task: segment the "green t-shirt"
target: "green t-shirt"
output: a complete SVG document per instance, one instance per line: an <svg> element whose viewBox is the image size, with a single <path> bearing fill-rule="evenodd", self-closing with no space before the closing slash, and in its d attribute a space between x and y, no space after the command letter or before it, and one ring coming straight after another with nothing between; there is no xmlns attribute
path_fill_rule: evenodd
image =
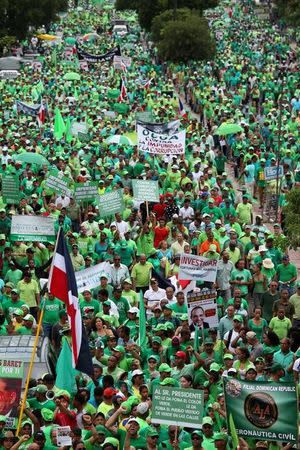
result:
<svg viewBox="0 0 300 450"><path fill-rule="evenodd" d="M251 280L252 278L252 276L249 270L245 269L241 270L235 269L233 269L231 275L231 280L233 281L238 280L243 282L247 282ZM248 286L246 285L241 285L237 284L236 287L238 287L240 289L241 293L243 296L248 294Z"/></svg>
<svg viewBox="0 0 300 450"><path fill-rule="evenodd" d="M80 303L80 308L83 314L86 313L93 313L94 315L98 313L99 311L99 301L95 300L96 299L91 299L91 301L82 300Z"/></svg>
<svg viewBox="0 0 300 450"><path fill-rule="evenodd" d="M63 304L59 299L55 298L51 300L47 298L41 301L41 309L44 309L43 319L43 323L51 324L52 325L57 322L59 321L59 311L63 308Z"/></svg>
<svg viewBox="0 0 300 450"><path fill-rule="evenodd" d="M295 265L290 263L286 264L288 265L280 264L279 264L276 271L278 276L279 281L284 282L289 282L290 279L296 277L297 277L297 269ZM294 286L294 282L290 284L293 286Z"/></svg>
<svg viewBox="0 0 300 450"><path fill-rule="evenodd" d="M49 410L54 411L56 407L56 404L51 400L47 400L44 402L39 402L36 398L32 398L27 400L32 410L36 410L36 409L40 410L44 408L51 409Z"/></svg>

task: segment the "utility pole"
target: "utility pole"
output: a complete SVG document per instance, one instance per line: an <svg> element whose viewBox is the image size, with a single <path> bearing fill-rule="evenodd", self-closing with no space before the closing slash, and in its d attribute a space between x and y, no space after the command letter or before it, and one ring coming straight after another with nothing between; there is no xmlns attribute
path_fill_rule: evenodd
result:
<svg viewBox="0 0 300 450"><path fill-rule="evenodd" d="M173 20L175 21L177 18L177 7L178 3L176 2L179 0L173 0Z"/></svg>

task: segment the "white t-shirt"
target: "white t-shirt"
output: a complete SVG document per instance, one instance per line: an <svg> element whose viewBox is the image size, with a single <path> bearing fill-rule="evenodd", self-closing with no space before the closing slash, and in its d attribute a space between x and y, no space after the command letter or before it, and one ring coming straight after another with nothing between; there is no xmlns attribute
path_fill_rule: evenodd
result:
<svg viewBox="0 0 300 450"><path fill-rule="evenodd" d="M228 341L229 337L229 333L231 333L231 338L228 346L228 350L232 352L232 353L236 353L236 348L234 348L231 346L231 342L234 341L239 334L239 332L234 331L236 330L232 330L230 331L226 332L224 336L223 340ZM231 332L232 331L232 334Z"/></svg>
<svg viewBox="0 0 300 450"><path fill-rule="evenodd" d="M161 299L166 297L166 292L164 289L160 288L159 287L157 291L152 290L154 289L149 289L145 292L144 297L147 301L147 316L151 316L152 315L152 311L149 309L151 308L157 303L159 303Z"/></svg>

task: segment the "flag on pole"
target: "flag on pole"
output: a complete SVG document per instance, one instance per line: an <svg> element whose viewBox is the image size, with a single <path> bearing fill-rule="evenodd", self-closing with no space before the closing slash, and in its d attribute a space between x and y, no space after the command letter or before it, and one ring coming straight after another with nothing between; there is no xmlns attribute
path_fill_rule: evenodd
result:
<svg viewBox="0 0 300 450"><path fill-rule="evenodd" d="M179 113L181 117L185 118L189 117L188 116L186 112L180 99L180 98L178 99L179 103Z"/></svg>
<svg viewBox="0 0 300 450"><path fill-rule="evenodd" d="M45 106L42 101L37 115L37 119L39 127L45 122L46 116L46 110Z"/></svg>
<svg viewBox="0 0 300 450"><path fill-rule="evenodd" d="M232 440L232 442L233 450L237 450L239 447L239 441L235 425L232 414L230 414L229 419L229 425L230 433Z"/></svg>
<svg viewBox="0 0 300 450"><path fill-rule="evenodd" d="M48 283L48 289L51 294L65 303L72 335L72 364L74 368L91 376L93 373L93 367L91 355L89 349L87 336L82 321L81 313L78 298L78 294L76 280L73 267L63 232L61 227L58 233L55 252L54 253Z"/></svg>
<svg viewBox="0 0 300 450"><path fill-rule="evenodd" d="M146 335L146 319L144 302L143 293L140 289L139 311L139 344L140 348L145 348L146 344L147 344Z"/></svg>
<svg viewBox="0 0 300 450"><path fill-rule="evenodd" d="M146 91L147 89L147 92L150 88L151 83L153 79L152 77L151 79L150 79L146 82L145 82L143 86Z"/></svg>
<svg viewBox="0 0 300 450"><path fill-rule="evenodd" d="M198 325L195 326L194 337L194 343L193 348L195 352L199 352L199 329Z"/></svg>
<svg viewBox="0 0 300 450"><path fill-rule="evenodd" d="M54 127L54 135L57 140L63 139L62 138L66 130L66 127L62 116L60 111L58 107L55 108Z"/></svg>
<svg viewBox="0 0 300 450"><path fill-rule="evenodd" d="M75 377L80 374L77 370L72 367L72 351L70 345L66 336L62 337L62 345L61 349L56 365L56 376L55 387L59 389L66 390L71 393L76 392L77 390Z"/></svg>
<svg viewBox="0 0 300 450"><path fill-rule="evenodd" d="M123 100L127 97L127 93L125 83L123 79L121 79L120 90L120 94L118 98L118 101L125 101Z"/></svg>

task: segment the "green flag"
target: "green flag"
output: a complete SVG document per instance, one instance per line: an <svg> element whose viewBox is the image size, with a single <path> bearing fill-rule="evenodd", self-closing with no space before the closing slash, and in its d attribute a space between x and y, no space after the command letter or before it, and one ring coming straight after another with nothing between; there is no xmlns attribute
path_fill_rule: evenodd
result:
<svg viewBox="0 0 300 450"><path fill-rule="evenodd" d="M51 55L51 64L55 67L57 64L57 53L56 48L54 48Z"/></svg>
<svg viewBox="0 0 300 450"><path fill-rule="evenodd" d="M66 132L65 130L66 141L67 143L71 142L74 136L71 133L71 127L72 123L70 118L68 116L66 123Z"/></svg>
<svg viewBox="0 0 300 450"><path fill-rule="evenodd" d="M66 337L62 337L62 347L57 361L56 370L57 375L56 377L55 386L59 389L67 390L69 393L76 392L77 389L76 386L75 376L80 373L77 370L73 368L72 363L72 351L70 346Z"/></svg>
<svg viewBox="0 0 300 450"><path fill-rule="evenodd" d="M74 94L73 94L75 99L78 100L79 98L76 86L74 88Z"/></svg>
<svg viewBox="0 0 300 450"><path fill-rule="evenodd" d="M66 127L60 111L56 106L55 110L54 125L54 135L57 140L61 140L66 130Z"/></svg>
<svg viewBox="0 0 300 450"><path fill-rule="evenodd" d="M145 348L147 342L146 335L146 319L144 302L143 293L144 292L140 291L139 311L139 344L140 348Z"/></svg>
<svg viewBox="0 0 300 450"><path fill-rule="evenodd" d="M199 328L196 324L195 328L194 337L194 350L195 352L199 352Z"/></svg>
<svg viewBox="0 0 300 450"><path fill-rule="evenodd" d="M232 440L233 450L235 450L237 449L239 445L239 441L235 425L232 415L233 414L230 414L229 419L229 424L230 432Z"/></svg>
<svg viewBox="0 0 300 450"><path fill-rule="evenodd" d="M31 92L32 98L35 103L38 103L40 99L40 95L37 88L35 87L34 86Z"/></svg>

